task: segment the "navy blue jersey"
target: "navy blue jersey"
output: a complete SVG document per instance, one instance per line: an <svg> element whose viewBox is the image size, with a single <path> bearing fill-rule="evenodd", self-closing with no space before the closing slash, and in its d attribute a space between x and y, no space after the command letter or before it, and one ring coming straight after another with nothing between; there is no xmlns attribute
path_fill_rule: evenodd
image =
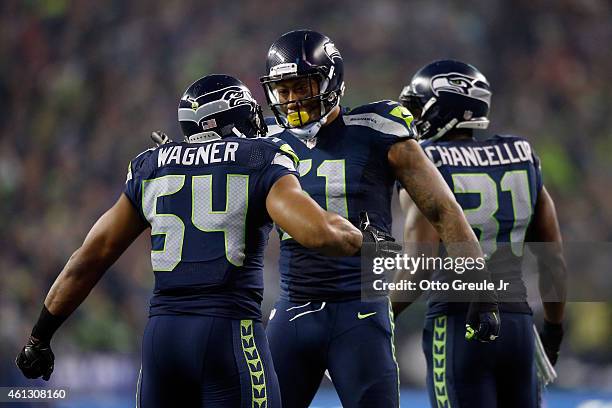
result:
<svg viewBox="0 0 612 408"><path fill-rule="evenodd" d="M389 233L392 223L390 206L395 178L387 160L387 153L391 145L399 141L415 137L416 133L412 124L412 117L408 111L395 102L381 101L356 108L349 112L345 110L330 124L321 128L315 139L307 142L299 139L291 132L270 123L270 132L290 145L300 158L299 171L302 188L323 208L336 213L357 224L360 211L368 211L371 224ZM284 232L280 231L281 239L280 271L281 275L281 297L291 301L320 301L354 299L360 297L360 256L330 258L303 247Z"/></svg>
<svg viewBox="0 0 612 408"><path fill-rule="evenodd" d="M197 314L239 319L261 319L260 305L263 294L263 254L272 223L265 206L266 197L274 182L284 175L296 173L297 158L289 146L278 139L252 139L230 137L204 143L169 143L142 153L130 163L125 189L125 193L145 221L151 225L151 262L155 277L155 287L149 315L186 314Z"/></svg>
<svg viewBox="0 0 612 408"><path fill-rule="evenodd" d="M499 293L500 300L513 303L502 303L499 308L504 311L529 312L526 302L526 289L521 276L521 263L524 247L525 236L533 215L537 197L542 187L542 178L539 160L527 140L517 136L496 135L481 142L474 139L465 140L424 142L420 145L437 167L451 189L479 240L487 261L488 268L494 280L502 279L510 284L509 289ZM449 305L433 303L433 310L445 310Z"/></svg>

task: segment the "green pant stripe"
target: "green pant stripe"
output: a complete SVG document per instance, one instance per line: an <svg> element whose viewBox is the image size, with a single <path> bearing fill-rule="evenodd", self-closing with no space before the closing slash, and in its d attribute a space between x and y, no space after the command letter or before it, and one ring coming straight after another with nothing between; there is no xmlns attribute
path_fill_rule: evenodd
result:
<svg viewBox="0 0 612 408"><path fill-rule="evenodd" d="M447 316L440 316L434 319L433 343L432 348L433 359L432 363L433 371L433 382L434 392L437 408L451 408L450 399L449 401L446 379L446 360L447 338Z"/></svg>
<svg viewBox="0 0 612 408"><path fill-rule="evenodd" d="M395 364L397 372L397 389L398 401L400 401L400 376L399 367L396 356L394 340L394 334L395 328L394 317L391 300L387 297L388 303L389 317L391 332L391 347L393 360Z"/></svg>
<svg viewBox="0 0 612 408"><path fill-rule="evenodd" d="M240 320L240 329L241 345L250 374L251 386L252 408L259 408L267 406L267 394L265 378L264 366L261 360L255 341L253 324L253 320Z"/></svg>

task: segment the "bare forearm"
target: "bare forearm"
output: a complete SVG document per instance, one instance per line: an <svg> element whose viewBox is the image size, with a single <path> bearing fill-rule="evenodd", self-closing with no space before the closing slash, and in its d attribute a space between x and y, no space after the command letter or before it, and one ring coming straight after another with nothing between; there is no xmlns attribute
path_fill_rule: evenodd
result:
<svg viewBox="0 0 612 408"><path fill-rule="evenodd" d="M311 198L303 193L297 178L292 175L287 175L280 178L272 187L266 199L266 207L273 221L303 246L333 256L346 256L355 254L361 246L362 240L362 233L347 220L338 215L324 210Z"/></svg>
<svg viewBox="0 0 612 408"><path fill-rule="evenodd" d="M453 258L460 258L483 259L484 255L477 239L462 210L444 179L433 163L429 160L418 144L412 141L395 144L389 151L388 158L396 176L420 212L429 222L443 243L449 256ZM489 271L485 268L481 270L474 270L471 276L477 280L490 278ZM483 299L494 301L496 297L495 292L483 294Z"/></svg>
<svg viewBox="0 0 612 408"><path fill-rule="evenodd" d="M353 255L358 252L362 244L362 234L346 219L334 213L327 212L326 215L329 227L326 237L319 242L317 250L327 255L334 256L346 256Z"/></svg>
<svg viewBox="0 0 612 408"><path fill-rule="evenodd" d="M107 269L113 263L115 259L107 259L84 256L82 248L79 248L71 257L53 284L45 300L45 305L51 314L61 316L68 316L82 303Z"/></svg>
<svg viewBox="0 0 612 408"><path fill-rule="evenodd" d="M388 155L389 161L395 172L396 177L421 212L436 230L440 238L447 246L451 256L482 256L478 241L462 210L444 179L437 169L426 156L416 142L409 141L394 145ZM462 244L471 243L475 245L464 245L469 253L463 252L463 248L457 249L455 245L450 244Z"/></svg>
<svg viewBox="0 0 612 408"><path fill-rule="evenodd" d="M418 208L431 224L444 244L451 257L470 257L475 258L483 256L479 243L461 208L439 174L436 169L436 177L426 183L413 181L407 174L400 173L400 182L409 193Z"/></svg>
<svg viewBox="0 0 612 408"><path fill-rule="evenodd" d="M563 322L564 314L565 302L543 302L544 316L545 320L551 323L560 324Z"/></svg>
<svg viewBox="0 0 612 408"><path fill-rule="evenodd" d="M475 259L484 256L477 238L458 204L454 203L454 208L442 208L440 216L440 222L434 226L451 257L466 257Z"/></svg>
<svg viewBox="0 0 612 408"><path fill-rule="evenodd" d="M394 170L397 178L408 193L420 211L431 224L446 247L447 253L454 258L471 258L475 260L484 256L474 233L448 186L441 175L415 141L407 141L393 146L388 153L389 162ZM494 340L499 334L499 323L496 291L484 291L476 294L469 306L466 317L466 338L487 341ZM489 277L489 272L485 268L476 274L472 274L474 278Z"/></svg>
<svg viewBox="0 0 612 408"><path fill-rule="evenodd" d="M360 249L362 241L362 235L360 231L347 220L337 214L325 211L321 209L313 207L312 215L309 218L306 213L298 214L293 213L288 215L290 219L290 223L284 222L282 224L278 221L280 217L276 214L276 222L294 238L297 242L306 247L317 251L329 256L349 256L355 254Z"/></svg>
<svg viewBox="0 0 612 408"><path fill-rule="evenodd" d="M538 259L539 271L539 290L541 295L545 318L548 322L560 324L563 320L566 296L566 287L567 271L563 255L559 254L556 256L552 256L546 261Z"/></svg>
<svg viewBox="0 0 612 408"><path fill-rule="evenodd" d="M535 210L534 219L529 231L530 248L537 258L539 274L539 288L546 320L551 323L561 323L563 318L567 287L567 267L563 253L563 241L554 203L546 188L542 187L538 195Z"/></svg>

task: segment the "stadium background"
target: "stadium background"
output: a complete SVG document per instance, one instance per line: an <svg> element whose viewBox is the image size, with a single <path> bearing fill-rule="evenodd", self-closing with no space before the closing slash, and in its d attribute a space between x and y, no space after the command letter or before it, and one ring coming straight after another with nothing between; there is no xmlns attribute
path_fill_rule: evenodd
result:
<svg viewBox="0 0 612 408"><path fill-rule="evenodd" d="M331 36L344 57L347 89L343 104L347 106L396 97L413 72L433 59L452 57L473 63L490 79L493 89L492 130L528 136L542 159L545 182L555 200L566 241L612 241L612 76L612 4L606 0L428 1L329 2L320 0L292 2L128 1L5 0L0 3L0 210L2 220L0 254L0 386L41 385L23 380L12 361L27 337L50 284L97 217L114 202L122 190L128 160L149 146L150 130L164 129L177 138L176 105L182 91L196 78L214 72L233 74L243 80L262 104L265 100L257 78L264 73L265 58L269 44L284 32L298 28L312 28ZM138 368L140 344L152 281L148 253L148 240L141 237L105 276L75 315L61 328L53 344L58 359L51 386L67 386L75 395L93 392L83 402L57 406L132 406ZM612 403L612 306L600 303L572 303L567 309L567 334L558 366L560 377L548 396L550 406L610 407ZM405 406L425 406L423 389L424 363L419 343L424 306L417 305L398 320L396 337ZM278 238L272 236L267 253L265 310L277 294ZM334 396L326 379L317 406L331 406ZM395 226L403 221L395 205Z"/></svg>

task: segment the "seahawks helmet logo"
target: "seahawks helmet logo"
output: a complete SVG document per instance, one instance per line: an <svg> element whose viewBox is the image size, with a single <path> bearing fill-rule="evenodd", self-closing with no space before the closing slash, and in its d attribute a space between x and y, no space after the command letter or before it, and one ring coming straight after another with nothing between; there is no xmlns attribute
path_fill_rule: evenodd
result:
<svg viewBox="0 0 612 408"><path fill-rule="evenodd" d="M221 99L228 102L229 107L235 107L241 105L247 105L253 103L254 101L249 91L238 87L234 87L229 89L223 94Z"/></svg>
<svg viewBox="0 0 612 408"><path fill-rule="evenodd" d="M482 86L479 86L478 82L482 83L482 79L472 77L458 73L447 73L435 76L431 80L431 89L438 98L441 91L455 93L490 103L491 92Z"/></svg>
<svg viewBox="0 0 612 408"><path fill-rule="evenodd" d="M341 56L338 50L332 42L328 42L324 44L324 52L332 62L335 58L340 58Z"/></svg>
<svg viewBox="0 0 612 408"><path fill-rule="evenodd" d="M235 86L221 89L198 97L197 100L186 99L190 104L191 108L179 108L178 113L179 121L191 121L199 124L204 119L212 115L243 105L257 105L255 101L248 90L244 88ZM223 92L220 97L218 95Z"/></svg>

